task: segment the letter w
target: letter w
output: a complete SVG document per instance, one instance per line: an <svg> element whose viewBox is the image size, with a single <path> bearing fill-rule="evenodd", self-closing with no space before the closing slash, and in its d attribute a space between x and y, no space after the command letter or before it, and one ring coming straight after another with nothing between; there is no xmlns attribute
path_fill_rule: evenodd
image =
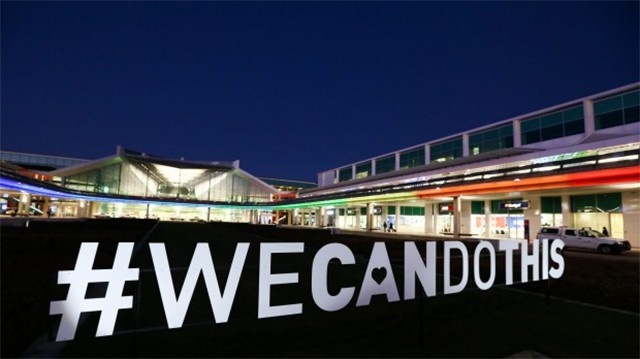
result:
<svg viewBox="0 0 640 359"><path fill-rule="evenodd" d="M203 275L215 321L221 323L227 322L249 247L249 243L238 243L233 259L227 281L226 287L222 294L219 286L208 243L198 243L197 245L179 296L177 299L164 243L149 243L150 249L167 322L170 329L182 327L185 316L193 295L200 271Z"/></svg>

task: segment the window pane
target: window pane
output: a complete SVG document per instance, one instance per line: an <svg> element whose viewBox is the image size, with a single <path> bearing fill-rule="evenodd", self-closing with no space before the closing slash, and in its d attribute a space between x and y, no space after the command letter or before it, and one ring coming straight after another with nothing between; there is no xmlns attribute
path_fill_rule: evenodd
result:
<svg viewBox="0 0 640 359"><path fill-rule="evenodd" d="M514 146L513 140L513 136L511 136L509 137L504 138L500 141L502 141L502 148L513 148Z"/></svg>
<svg viewBox="0 0 640 359"><path fill-rule="evenodd" d="M625 124L639 122L640 114L640 107L638 106L632 106L634 107L626 108L624 111L624 120Z"/></svg>
<svg viewBox="0 0 640 359"><path fill-rule="evenodd" d="M425 153L424 148L420 148L411 151L405 152L400 154L400 168L409 168L419 166L425 164Z"/></svg>
<svg viewBox="0 0 640 359"><path fill-rule="evenodd" d="M596 115L618 110L622 108L622 96L616 96L611 98L595 102L594 105L594 112Z"/></svg>
<svg viewBox="0 0 640 359"><path fill-rule="evenodd" d="M623 112L621 111L617 111L599 115L595 117L595 125L596 129L602 129L623 125Z"/></svg>
<svg viewBox="0 0 640 359"><path fill-rule="evenodd" d="M529 120L521 122L521 131L522 133L536 130L540 129L539 118Z"/></svg>
<svg viewBox="0 0 640 359"><path fill-rule="evenodd" d="M541 209L542 213L562 213L561 202L561 197L541 197Z"/></svg>
<svg viewBox="0 0 640 359"><path fill-rule="evenodd" d="M592 207L596 206L596 195L575 195L571 197L571 209L573 213L580 212L584 211L586 207Z"/></svg>
<svg viewBox="0 0 640 359"><path fill-rule="evenodd" d="M366 163L361 163L357 165L356 166L356 178L363 178L371 175L372 169L371 162L364 162Z"/></svg>
<svg viewBox="0 0 640 359"><path fill-rule="evenodd" d="M540 118L541 126L542 128L547 127L555 126L562 123L562 113L555 113L549 115L543 116Z"/></svg>
<svg viewBox="0 0 640 359"><path fill-rule="evenodd" d="M584 123L582 119L574 121L566 122L565 121L564 128L564 135L567 136L584 133Z"/></svg>
<svg viewBox="0 0 640 359"><path fill-rule="evenodd" d="M471 204L471 213L474 214L484 214L484 202L482 201L472 201Z"/></svg>
<svg viewBox="0 0 640 359"><path fill-rule="evenodd" d="M575 107L571 109L564 111L564 119L565 123L569 121L579 120L583 120L583 109L580 105L580 107Z"/></svg>
<svg viewBox="0 0 640 359"><path fill-rule="evenodd" d="M376 174L380 174L388 172L395 170L395 156L390 156L388 157L376 160Z"/></svg>
<svg viewBox="0 0 640 359"><path fill-rule="evenodd" d="M558 124L558 125L547 127L542 128L541 132L542 138L543 141L561 137L563 136L563 128L562 124Z"/></svg>
<svg viewBox="0 0 640 359"><path fill-rule="evenodd" d="M352 178L352 171L351 167L346 167L339 170L339 182L351 180Z"/></svg>
<svg viewBox="0 0 640 359"><path fill-rule="evenodd" d="M509 126L505 126L499 129L500 136L503 137L508 136L512 136L513 134L513 128L511 124L507 125Z"/></svg>
<svg viewBox="0 0 640 359"><path fill-rule="evenodd" d="M636 106L640 105L640 91L636 91L623 95L623 104L625 108L632 106Z"/></svg>
<svg viewBox="0 0 640 359"><path fill-rule="evenodd" d="M607 193L605 194L597 194L596 199L597 207L604 211L608 212L617 211L621 211L622 204L622 200L621 193Z"/></svg>
<svg viewBox="0 0 640 359"><path fill-rule="evenodd" d="M491 151L500 149L500 143L499 139L493 139L495 140L487 141L485 142L483 152Z"/></svg>
<svg viewBox="0 0 640 359"><path fill-rule="evenodd" d="M499 137L499 129L495 129L497 130L492 130L484 132L484 134L483 139L486 141L491 139L495 139Z"/></svg>
<svg viewBox="0 0 640 359"><path fill-rule="evenodd" d="M530 132L522 133L522 144L528 144L535 143L540 141L540 134L539 130L538 130Z"/></svg>
<svg viewBox="0 0 640 359"><path fill-rule="evenodd" d="M478 144L482 142L482 138L483 138L482 134L475 134L470 136L469 137L469 144L471 145L469 146Z"/></svg>

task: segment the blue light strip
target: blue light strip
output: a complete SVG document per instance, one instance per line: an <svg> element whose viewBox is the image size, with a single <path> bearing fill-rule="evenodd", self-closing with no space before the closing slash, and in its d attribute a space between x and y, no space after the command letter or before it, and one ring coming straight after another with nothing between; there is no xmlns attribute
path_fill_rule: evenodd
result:
<svg viewBox="0 0 640 359"><path fill-rule="evenodd" d="M28 193L38 195L71 199L101 202L124 203L145 205L149 204L158 205L181 206L186 207L205 207L227 209L243 209L247 210L256 209L271 210L276 206L246 205L207 204L201 203L179 202L156 200L139 200L120 198L113 198L97 196L76 194L44 188L16 181L8 178L0 177L0 188L4 188Z"/></svg>

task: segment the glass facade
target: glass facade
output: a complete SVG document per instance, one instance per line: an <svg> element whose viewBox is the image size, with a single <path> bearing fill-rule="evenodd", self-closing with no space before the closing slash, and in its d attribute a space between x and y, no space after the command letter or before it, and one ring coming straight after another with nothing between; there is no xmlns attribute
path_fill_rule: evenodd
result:
<svg viewBox="0 0 640 359"><path fill-rule="evenodd" d="M555 196L553 197L541 197L541 212L540 216L541 220L542 227L555 226L563 226L562 205L562 201L560 196Z"/></svg>
<svg viewBox="0 0 640 359"><path fill-rule="evenodd" d="M431 145L430 148L430 160L433 162L441 162L453 159L462 157L463 153L462 139L463 138L460 137L447 141Z"/></svg>
<svg viewBox="0 0 640 359"><path fill-rule="evenodd" d="M338 177L338 181L341 182L348 181L352 179L353 177L352 167L350 165L349 167L345 167L339 170Z"/></svg>
<svg viewBox="0 0 640 359"><path fill-rule="evenodd" d="M472 201L471 204L471 214L478 215L483 215L485 214L485 210L484 203L483 201Z"/></svg>
<svg viewBox="0 0 640 359"><path fill-rule="evenodd" d="M371 161L366 161L368 162L361 163L357 165L356 166L356 179L363 178L370 176L372 173L372 166Z"/></svg>
<svg viewBox="0 0 640 359"><path fill-rule="evenodd" d="M611 97L594 102L595 129L598 130L632 123L636 123L640 121L639 109L640 99L640 91L633 91L631 92Z"/></svg>
<svg viewBox="0 0 640 359"><path fill-rule="evenodd" d="M562 208L561 197L557 196L555 197L541 197L541 212L546 213L562 214Z"/></svg>
<svg viewBox="0 0 640 359"><path fill-rule="evenodd" d="M400 153L400 169L416 167L421 166L425 164L425 148L421 146L421 147L410 150Z"/></svg>
<svg viewBox="0 0 640 359"><path fill-rule="evenodd" d="M571 196L571 211L575 213L578 212L591 212L595 213L616 212L622 211L622 198L621 193L607 193L603 194L577 195Z"/></svg>
<svg viewBox="0 0 640 359"><path fill-rule="evenodd" d="M584 133L584 118L582 106L576 106L567 109L521 121L521 140L523 145L564 137L576 134Z"/></svg>
<svg viewBox="0 0 640 359"><path fill-rule="evenodd" d="M270 190L268 186L261 185L237 169L222 167L181 168L161 163L147 162L118 158L110 160L100 167L66 176L64 180L64 186L68 188L90 192L131 196L227 202L241 202L248 203L269 201L274 190Z"/></svg>
<svg viewBox="0 0 640 359"><path fill-rule="evenodd" d="M15 153L3 151L0 151L0 160L21 165L34 165L55 168L62 168L89 162L88 160L69 158L41 155L34 155L22 153Z"/></svg>
<svg viewBox="0 0 640 359"><path fill-rule="evenodd" d="M401 215L412 216L424 216L425 214L425 208L423 207L405 206L401 206L400 209L400 213Z"/></svg>
<svg viewBox="0 0 640 359"><path fill-rule="evenodd" d="M376 174L380 174L390 172L395 170L395 155L391 155L391 156L384 157L382 158L376 159Z"/></svg>
<svg viewBox="0 0 640 359"><path fill-rule="evenodd" d="M512 148L514 144L513 137L513 128L510 122L508 125L480 132L474 133L469 136L469 152L471 155L475 155L486 152L507 148Z"/></svg>

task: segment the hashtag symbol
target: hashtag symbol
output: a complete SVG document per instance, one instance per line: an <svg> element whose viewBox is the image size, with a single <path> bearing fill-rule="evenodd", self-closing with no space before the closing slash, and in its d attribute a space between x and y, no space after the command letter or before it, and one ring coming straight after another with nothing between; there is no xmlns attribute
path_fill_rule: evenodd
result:
<svg viewBox="0 0 640 359"><path fill-rule="evenodd" d="M133 308L133 296L123 296L122 292L126 281L134 281L139 279L139 268L129 268L129 263L133 251L134 243L119 243L117 249L112 269L92 269L98 247L98 243L82 243L74 270L58 271L58 284L69 284L67 300L54 301L50 303L50 315L62 314L59 330L56 337L56 341L73 340L82 313L99 311L101 313L95 337L112 335L119 310ZM89 283L102 283L107 282L107 290L104 298L85 298Z"/></svg>

